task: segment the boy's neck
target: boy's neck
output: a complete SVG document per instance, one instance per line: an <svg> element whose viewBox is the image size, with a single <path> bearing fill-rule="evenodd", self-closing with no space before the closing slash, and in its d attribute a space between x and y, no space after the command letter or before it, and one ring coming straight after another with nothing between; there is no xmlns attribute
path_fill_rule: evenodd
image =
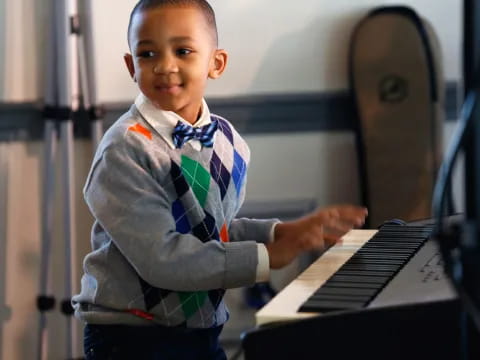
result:
<svg viewBox="0 0 480 360"><path fill-rule="evenodd" d="M184 118L182 115L178 114L177 115L181 116L183 119L192 125L193 125L201 118L203 109L203 107L201 103L200 106L195 116L190 119L188 118Z"/></svg>
<svg viewBox="0 0 480 360"><path fill-rule="evenodd" d="M203 113L203 99L199 105L198 109L194 114L192 111L192 115L188 114L183 113L185 112L179 111L170 111L173 112L187 122L192 125L193 125L198 122L201 118ZM145 99L146 100L151 103L152 106L159 110L164 111L168 111L170 110L165 110L160 107L154 103L144 95L142 95Z"/></svg>
<svg viewBox="0 0 480 360"><path fill-rule="evenodd" d="M186 114L180 111L181 112L175 112L175 113L187 122L193 125L201 118L202 113L202 109L203 107L201 102L200 104L197 111L196 112L192 112L192 114Z"/></svg>

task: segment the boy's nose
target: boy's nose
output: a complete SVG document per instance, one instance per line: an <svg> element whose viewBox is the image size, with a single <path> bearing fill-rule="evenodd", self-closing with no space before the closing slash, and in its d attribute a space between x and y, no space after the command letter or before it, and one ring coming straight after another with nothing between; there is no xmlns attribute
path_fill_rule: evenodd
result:
<svg viewBox="0 0 480 360"><path fill-rule="evenodd" d="M168 74L174 72L178 72L178 67L175 60L172 56L164 56L158 61L157 61L153 68L153 71L155 75Z"/></svg>

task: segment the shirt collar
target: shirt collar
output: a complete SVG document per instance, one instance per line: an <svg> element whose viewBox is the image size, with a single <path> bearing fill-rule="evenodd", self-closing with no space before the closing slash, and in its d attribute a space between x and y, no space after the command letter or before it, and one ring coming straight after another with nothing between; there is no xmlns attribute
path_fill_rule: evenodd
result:
<svg viewBox="0 0 480 360"><path fill-rule="evenodd" d="M176 149L172 139L172 133L179 120L180 121L191 126L191 124L174 112L162 110L158 108L144 95L140 92L135 101L135 105L137 109L147 122L165 141L172 149ZM200 117L194 125L193 123L193 127L200 127L211 123L210 111L206 102L203 98L202 101L202 112ZM197 140L190 140L187 144L191 145L197 151L201 150L202 144Z"/></svg>

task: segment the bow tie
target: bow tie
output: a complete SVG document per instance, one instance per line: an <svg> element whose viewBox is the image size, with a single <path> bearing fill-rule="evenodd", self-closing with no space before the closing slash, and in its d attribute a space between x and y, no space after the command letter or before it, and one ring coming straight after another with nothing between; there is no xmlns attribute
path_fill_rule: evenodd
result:
<svg viewBox="0 0 480 360"><path fill-rule="evenodd" d="M195 128L180 121L177 124L174 129L172 134L173 142L176 148L181 148L187 142L193 139L200 141L201 144L206 147L213 147L213 137L218 127L218 122L214 119L210 124L200 127Z"/></svg>

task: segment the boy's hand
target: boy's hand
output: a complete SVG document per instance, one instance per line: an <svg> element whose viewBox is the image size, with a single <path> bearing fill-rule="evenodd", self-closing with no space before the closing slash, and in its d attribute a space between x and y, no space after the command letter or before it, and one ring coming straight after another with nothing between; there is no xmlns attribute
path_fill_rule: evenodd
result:
<svg viewBox="0 0 480 360"><path fill-rule="evenodd" d="M335 243L346 233L355 227L359 227L363 225L368 212L366 208L349 205L341 205L320 209L304 217L294 221L279 223L275 228L274 241L266 245L270 260L270 267L274 269L280 268L290 263L297 256L302 252L310 250L317 250L322 249Z"/></svg>

